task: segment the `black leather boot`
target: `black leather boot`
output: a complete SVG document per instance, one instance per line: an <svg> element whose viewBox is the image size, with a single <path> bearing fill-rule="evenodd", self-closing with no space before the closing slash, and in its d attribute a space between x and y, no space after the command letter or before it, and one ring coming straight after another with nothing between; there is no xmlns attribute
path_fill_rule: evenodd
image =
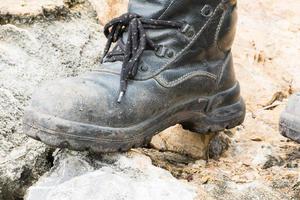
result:
<svg viewBox="0 0 300 200"><path fill-rule="evenodd" d="M105 152L124 151L133 147L137 147L149 142L152 136L169 127L178 123L182 124L184 128L200 133L206 133L212 131L220 131L226 128L232 128L242 123L245 115L245 106L240 94L240 88L234 73L231 48L234 39L237 17L236 2L231 0L130 0L129 7L129 12L113 20L105 26L105 34L108 40L104 53L103 63L100 68L77 77L54 81L44 85L33 95L30 105L26 110L24 118L24 132L30 136L52 146L63 147L78 150L88 150L96 152ZM117 43L110 51L111 43Z"/></svg>

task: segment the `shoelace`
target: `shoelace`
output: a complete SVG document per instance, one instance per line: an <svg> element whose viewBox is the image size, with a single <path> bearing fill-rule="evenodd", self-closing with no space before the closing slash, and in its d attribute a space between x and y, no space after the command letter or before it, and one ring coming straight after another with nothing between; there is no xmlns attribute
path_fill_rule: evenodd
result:
<svg viewBox="0 0 300 200"><path fill-rule="evenodd" d="M142 16L132 13L126 13L119 17L112 20L104 26L104 33L107 39L108 39L105 47L101 63L103 63L106 56L117 60L123 61L120 78L120 91L119 96L117 102L120 103L126 91L128 83L128 80L133 78L137 73L139 60L144 50L148 47L156 51L158 50L159 46L154 43L146 34L146 29L178 28L182 28L185 24L182 22L177 22L161 20L144 18ZM121 44L120 39L126 31L128 35L127 40L125 46ZM112 43L116 43L115 42L119 43L113 51L109 53Z"/></svg>

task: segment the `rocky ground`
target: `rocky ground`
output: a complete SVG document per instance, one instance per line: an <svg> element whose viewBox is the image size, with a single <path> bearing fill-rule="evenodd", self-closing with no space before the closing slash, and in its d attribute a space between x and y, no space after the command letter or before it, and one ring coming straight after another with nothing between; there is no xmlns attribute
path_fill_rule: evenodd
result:
<svg viewBox="0 0 300 200"><path fill-rule="evenodd" d="M242 87L243 95L247 103L247 114L244 124L232 130L208 135L200 135L184 130L179 126L172 127L152 139L151 148L135 149L123 154L97 155L52 149L23 135L21 125L22 114L33 90L42 82L60 77L73 76L98 66L105 39L102 34L102 24L109 18L116 15L126 9L126 0L29 0L11 0L0 4L0 200L27 199L100 199L139 199L143 198L158 199L300 199L300 145L278 135L278 118L286 103L286 99L293 93L300 90L300 63L298 59L300 55L300 2L292 0L283 1L275 0L239 0L240 15L237 38L233 50L237 75Z"/></svg>

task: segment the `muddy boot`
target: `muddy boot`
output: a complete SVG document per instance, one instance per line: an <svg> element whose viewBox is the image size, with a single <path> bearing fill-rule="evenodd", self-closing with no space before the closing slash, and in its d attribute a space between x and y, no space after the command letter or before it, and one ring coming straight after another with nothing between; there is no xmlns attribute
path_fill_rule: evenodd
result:
<svg viewBox="0 0 300 200"><path fill-rule="evenodd" d="M294 141L300 143L300 93L299 93L290 97L286 108L282 113L280 118L279 129L281 134L286 137L289 138Z"/></svg>
<svg viewBox="0 0 300 200"><path fill-rule="evenodd" d="M26 110L24 120L24 133L47 144L58 147L64 147L77 150L89 150L95 152L106 152L123 151L149 143L152 136L169 127L178 123L182 124L184 128L200 133L206 133L212 131L220 131L227 128L232 128L242 123L245 115L245 106L240 94L240 88L235 76L231 51L231 47L234 39L237 17L236 3L232 0L180 0L176 1L166 0L130 0L128 13L114 19L105 26L104 33L108 39L101 66L95 70L74 78L70 78L47 83L33 94L30 105ZM116 43L115 48L110 48L112 43Z"/></svg>

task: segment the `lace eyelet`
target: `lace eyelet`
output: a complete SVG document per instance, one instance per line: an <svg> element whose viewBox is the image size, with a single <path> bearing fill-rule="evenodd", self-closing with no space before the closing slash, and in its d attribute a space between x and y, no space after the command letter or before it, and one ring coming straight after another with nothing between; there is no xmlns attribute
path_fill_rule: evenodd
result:
<svg viewBox="0 0 300 200"><path fill-rule="evenodd" d="M155 52L155 54L159 57L165 57L166 54L168 50L167 48L161 45L160 45Z"/></svg>
<svg viewBox="0 0 300 200"><path fill-rule="evenodd" d="M209 17L213 14L213 10L212 6L211 6L207 4L205 5L204 6L201 10L201 14L205 17Z"/></svg>
<svg viewBox="0 0 300 200"><path fill-rule="evenodd" d="M173 50L168 50L166 55L167 55L168 58L173 58L175 53L174 52Z"/></svg>
<svg viewBox="0 0 300 200"><path fill-rule="evenodd" d="M161 45L162 46L159 46L155 52L155 54L159 57L169 58L173 58L175 54L174 50Z"/></svg>
<svg viewBox="0 0 300 200"><path fill-rule="evenodd" d="M193 27L191 25L187 24L182 28L181 32L185 34L186 37L191 38L195 35L195 31Z"/></svg>
<svg viewBox="0 0 300 200"><path fill-rule="evenodd" d="M192 30L191 30L187 32L187 36L190 38L192 38L195 34L196 33Z"/></svg>
<svg viewBox="0 0 300 200"><path fill-rule="evenodd" d="M147 65L143 65L143 63L140 67L140 71L144 72L148 71L148 66Z"/></svg>

